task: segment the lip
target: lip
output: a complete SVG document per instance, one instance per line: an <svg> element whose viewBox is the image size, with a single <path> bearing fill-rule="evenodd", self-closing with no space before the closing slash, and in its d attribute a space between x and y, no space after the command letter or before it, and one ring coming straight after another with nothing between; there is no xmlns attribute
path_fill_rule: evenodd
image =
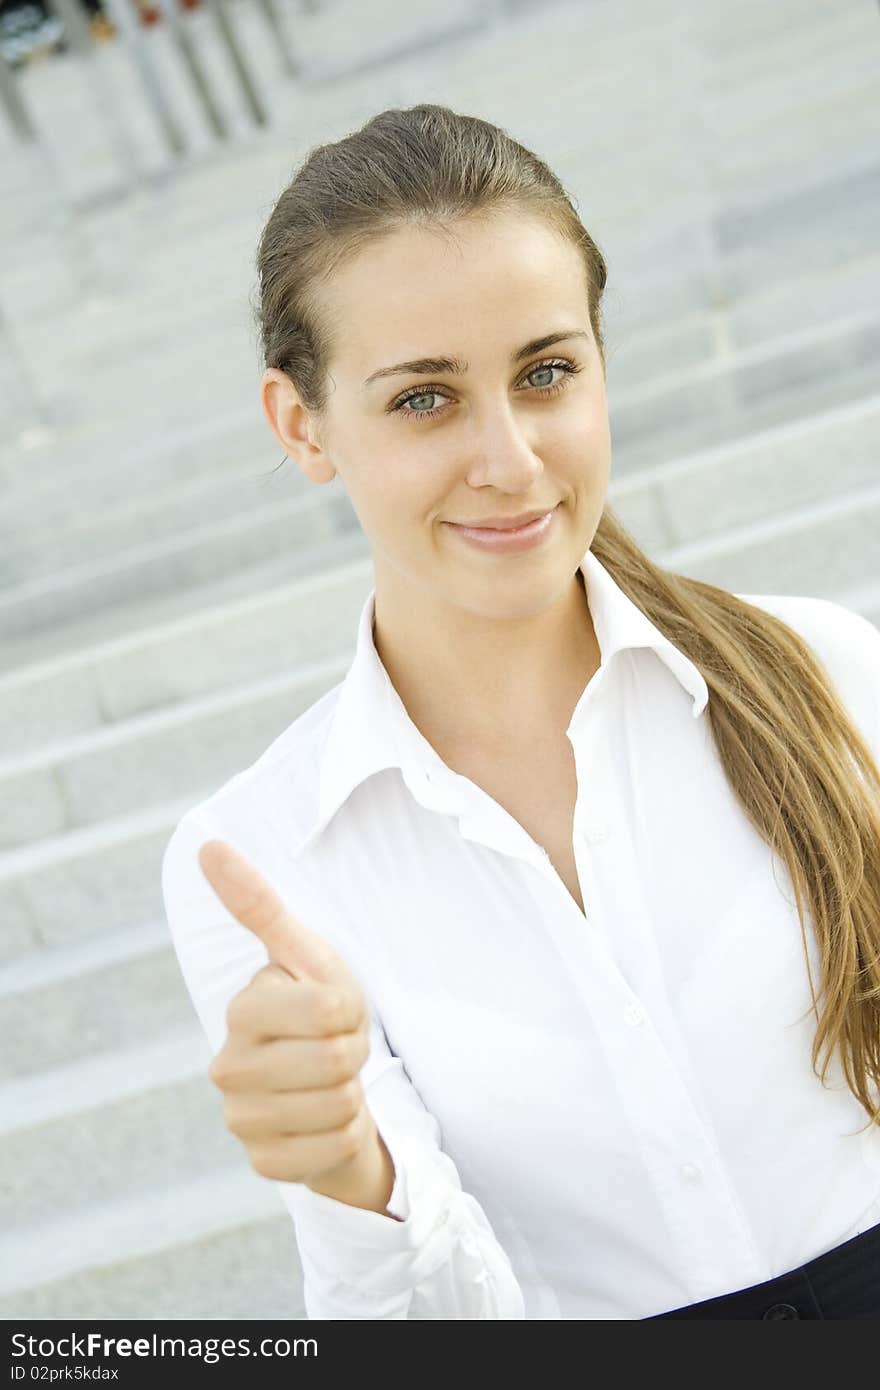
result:
<svg viewBox="0 0 880 1390"><path fill-rule="evenodd" d="M548 513L551 509L534 509L511 518L495 517L479 519L472 523L456 523L450 522L446 524L463 526L467 529L476 530L492 529L505 530L519 529Z"/></svg>
<svg viewBox="0 0 880 1390"><path fill-rule="evenodd" d="M449 522L442 523L464 541L483 549L501 553L515 553L539 545L551 530L560 504L544 513L531 513L534 519L525 524L514 527L483 526L475 527Z"/></svg>

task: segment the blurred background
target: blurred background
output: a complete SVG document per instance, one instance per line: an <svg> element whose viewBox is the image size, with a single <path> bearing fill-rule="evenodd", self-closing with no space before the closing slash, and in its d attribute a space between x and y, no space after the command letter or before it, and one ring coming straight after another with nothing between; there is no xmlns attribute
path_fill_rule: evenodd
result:
<svg viewBox="0 0 880 1390"><path fill-rule="evenodd" d="M0 1318L263 1318L304 1316L293 1225L272 1184L256 1175L222 1119L222 1097L206 1077L210 1054L177 968L161 906L160 856L180 815L255 759L295 717L346 674L372 572L367 544L338 483L314 488L282 456L259 409L260 354L250 310L258 235L277 197L312 144L337 139L383 108L435 100L502 125L556 169L609 263L605 308L613 456L610 501L644 548L663 564L742 594L810 594L835 599L880 624L880 10L874 0L542 0L448 0L436 11L388 0L3 0L0 4L0 1250Z"/></svg>

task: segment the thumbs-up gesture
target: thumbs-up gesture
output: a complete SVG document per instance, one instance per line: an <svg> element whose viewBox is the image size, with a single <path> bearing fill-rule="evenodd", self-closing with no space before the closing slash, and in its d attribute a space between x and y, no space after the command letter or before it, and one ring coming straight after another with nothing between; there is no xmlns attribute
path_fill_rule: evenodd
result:
<svg viewBox="0 0 880 1390"><path fill-rule="evenodd" d="M208 1076L224 1095L224 1123L244 1144L254 1171L275 1181L303 1182L313 1190L383 1213L392 1188L395 1169L367 1106L358 1073L369 1055L369 1012L363 992L346 964L330 944L296 920L255 867L237 849L220 839L204 843L197 856L206 879L233 916L265 943L270 960L231 1001L226 1012L228 1038L211 1063Z"/></svg>

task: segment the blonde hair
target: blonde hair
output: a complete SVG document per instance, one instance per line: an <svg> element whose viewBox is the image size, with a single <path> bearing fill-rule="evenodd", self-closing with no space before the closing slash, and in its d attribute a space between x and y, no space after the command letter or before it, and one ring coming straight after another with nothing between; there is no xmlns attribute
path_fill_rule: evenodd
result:
<svg viewBox="0 0 880 1390"><path fill-rule="evenodd" d="M710 691L708 717L727 780L750 823L788 868L795 894L817 1027L811 1052L814 1072L823 1049L822 1084L836 1048L849 1086L873 1123L880 1124L880 1106L868 1089L880 1087L880 770L809 645L783 621L713 585L665 570L650 560L606 504L590 549L632 601L700 670ZM307 410L319 418L325 407L334 328L320 313L319 292L336 267L377 238L414 224L443 233L460 220L513 212L539 217L580 249L586 273L590 320L604 369L601 301L607 278L606 263L557 177L541 160L500 128L440 105L384 110L343 140L314 147L274 205L258 248L259 302L255 309L265 365L287 373ZM817 992L807 948L804 906L810 909L823 972Z"/></svg>

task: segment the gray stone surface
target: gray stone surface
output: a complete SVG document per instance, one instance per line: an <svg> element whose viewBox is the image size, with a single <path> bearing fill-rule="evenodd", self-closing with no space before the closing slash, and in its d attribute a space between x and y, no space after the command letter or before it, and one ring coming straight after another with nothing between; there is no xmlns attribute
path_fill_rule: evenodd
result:
<svg viewBox="0 0 880 1390"><path fill-rule="evenodd" d="M86 1074L81 1081L73 1067L63 1069L59 1082L59 1107L63 1090L75 1089L83 1109L61 1112L56 1119L4 1131L0 1169L0 1215L5 1236L19 1234L38 1222L45 1211L63 1211L68 1218L102 1202L148 1195L155 1187L166 1189L195 1172L247 1164L241 1144L224 1126L222 1098L205 1074L206 1063L200 1059L194 1076L89 1106L87 1088L94 1084ZM120 1048L117 1061L120 1068L128 1057ZM70 1173L78 1173L77 1183L71 1186Z"/></svg>
<svg viewBox="0 0 880 1390"><path fill-rule="evenodd" d="M101 1305L90 1302L93 1297L110 1296L107 1312L116 1316L143 1316L209 1317L222 1308L227 1316L262 1317L267 1306L301 1308L301 1268L292 1238L293 1226L281 1201L277 1185L263 1179L239 1162L234 1168L219 1168L180 1184L88 1208L72 1216L56 1213L21 1234L4 1235L0 1241L0 1316L63 1317L62 1309L89 1309L88 1316L101 1316ZM246 1284L237 1278L244 1264L262 1248L263 1233L270 1235L273 1257L271 1268L254 1267ZM161 1314L140 1300L156 1298Z"/></svg>
<svg viewBox="0 0 880 1390"><path fill-rule="evenodd" d="M96 947L90 954L68 950L67 972L57 979L33 971L29 980L19 966L0 967L0 1034L4 1044L0 1059L0 1085L17 1078L35 1076L99 1053L143 1045L192 1025L193 1009L164 921L156 923L152 949L118 959L114 952L122 938L136 935L135 929L112 932L89 943Z"/></svg>
<svg viewBox="0 0 880 1390"><path fill-rule="evenodd" d="M79 633L82 645L53 656L54 634L29 643L23 658L0 681L0 749L7 760L73 735L255 680L332 656L345 641L353 641L358 616L371 584L372 569L366 543L336 548L324 574L297 576L273 574L271 584L264 572L265 587L230 597L228 590L210 589L211 603L169 620L165 608L123 609L125 635L115 635L104 614Z"/></svg>
<svg viewBox="0 0 880 1390"><path fill-rule="evenodd" d="M344 492L327 499L319 493L295 497L284 503L276 501L256 512L235 517L171 537L147 540L118 554L95 561L87 560L73 567L11 585L0 598L0 635L13 637L63 625L83 613L126 604L156 594L176 594L185 589L236 574L273 556L316 566L321 563L320 544L357 528L357 519Z"/></svg>
<svg viewBox="0 0 880 1390"><path fill-rule="evenodd" d="M252 597L289 586L294 580L322 578L338 566L345 566L370 554L362 529L350 527L339 532L332 540L324 539L311 546L287 550L273 558L179 590L170 590L84 612L60 626L47 626L4 641L0 655L10 681L18 680L20 673L38 664L43 668L74 659L81 649L109 645L118 651L133 632L156 627L183 629L195 616L210 608L217 622L221 605L228 604L230 609ZM129 685L129 700L132 711L149 706L151 699L138 700L138 692ZM176 681L172 672L159 672L156 683ZM152 676L146 671L144 678L152 687Z"/></svg>
<svg viewBox="0 0 880 1390"><path fill-rule="evenodd" d="M112 1261L71 1278L53 1281L0 1299L0 1318L7 1321L134 1319L157 1323L166 1320L306 1319L302 1290L302 1273L291 1219L285 1213L186 1244L175 1244L159 1255L120 1263Z"/></svg>
<svg viewBox="0 0 880 1390"><path fill-rule="evenodd" d="M22 801L28 805L25 830L16 815L0 811L0 844L8 846L137 811L140 807L186 795L194 784L220 784L241 767L249 765L300 714L344 676L353 652L343 651L339 659L309 678L294 671L218 700L217 696L171 713L127 723L124 729L93 737L88 748L59 749L50 766L32 766L28 772L4 773L0 764L0 807Z"/></svg>

